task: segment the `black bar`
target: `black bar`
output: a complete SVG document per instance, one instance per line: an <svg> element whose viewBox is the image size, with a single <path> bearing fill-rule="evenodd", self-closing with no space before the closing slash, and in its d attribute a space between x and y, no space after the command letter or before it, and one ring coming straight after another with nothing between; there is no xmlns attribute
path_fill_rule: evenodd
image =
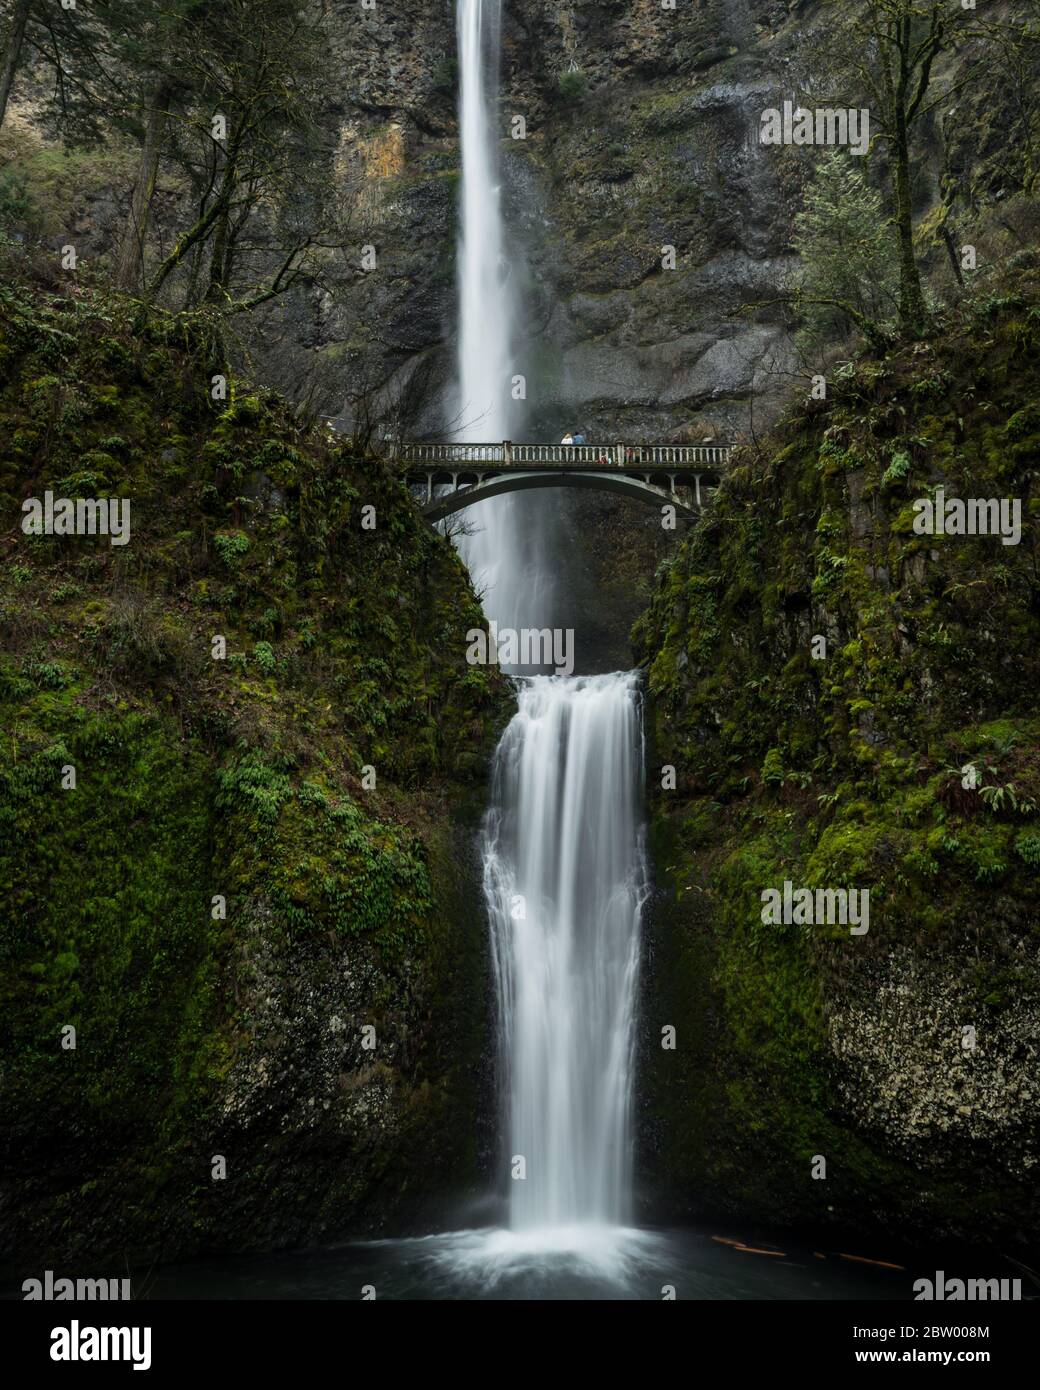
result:
<svg viewBox="0 0 1040 1390"><path fill-rule="evenodd" d="M531 1331L556 1332L581 1354L585 1375L598 1354L618 1370L617 1355L658 1367L669 1351L682 1356L689 1378L722 1373L727 1383L739 1383L748 1371L792 1374L819 1369L842 1371L863 1365L884 1376L888 1367L899 1365L987 1365L1009 1374L1035 1343L1040 1302L988 1303L708 1302L623 1314L611 1303L608 1323L598 1324L603 1311L597 1304L543 1303L539 1312L473 1310L446 1314L442 1303L396 1304L384 1308L320 1302L77 1302L26 1303L8 1301L1 1306L5 1366L22 1372L8 1383L32 1386L38 1376L56 1373L73 1382L86 1371L136 1379L131 1362L53 1361L50 1350L67 1345L59 1329L77 1333L76 1348L93 1349L87 1329L137 1328L136 1351L142 1361L146 1346L151 1364L140 1376L206 1376L199 1384L212 1384L212 1374L257 1372L268 1385L278 1374L304 1372L308 1384L336 1369L348 1382L381 1366L396 1379L405 1366L461 1372L471 1351L485 1360L481 1376L495 1377L507 1368L486 1363L488 1349L458 1341L460 1334L521 1316L528 1335L511 1345L507 1372L512 1379L521 1364L544 1370L548 1346ZM618 1315L635 1319L618 1345ZM119 1345L134 1350L127 1337Z"/></svg>

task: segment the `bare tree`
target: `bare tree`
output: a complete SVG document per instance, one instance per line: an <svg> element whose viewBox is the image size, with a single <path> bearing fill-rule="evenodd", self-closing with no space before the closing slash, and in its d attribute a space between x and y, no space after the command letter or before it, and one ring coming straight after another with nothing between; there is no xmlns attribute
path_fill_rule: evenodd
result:
<svg viewBox="0 0 1040 1390"><path fill-rule="evenodd" d="M819 36L832 66L836 57L839 74L849 77L870 97L872 123L887 148L892 227L896 242L899 277L899 323L903 331L915 335L924 330L928 316L915 250L912 184L913 158L917 134L933 110L972 78L982 59L975 59L963 64L957 77L933 92L937 58L970 30L966 12L955 9L948 0L866 0L847 26L842 27L847 8L841 0L841 11ZM831 0L831 10L839 10L839 0Z"/></svg>
<svg viewBox="0 0 1040 1390"><path fill-rule="evenodd" d="M0 66L0 126L3 123L15 75L21 55L31 11L33 7L33 0L15 0L3 51L2 66Z"/></svg>

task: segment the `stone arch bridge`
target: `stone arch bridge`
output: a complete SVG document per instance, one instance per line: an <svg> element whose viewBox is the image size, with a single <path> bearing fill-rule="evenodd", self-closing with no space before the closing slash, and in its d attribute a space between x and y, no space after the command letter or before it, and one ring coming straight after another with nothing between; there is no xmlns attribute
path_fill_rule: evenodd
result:
<svg viewBox="0 0 1040 1390"><path fill-rule="evenodd" d="M393 452L398 470L414 492L427 519L435 523L478 502L509 492L546 487L579 487L613 491L656 507L673 504L678 515L695 521L725 469L733 447L726 444L682 445L535 445L507 442L495 443L435 444L399 444Z"/></svg>

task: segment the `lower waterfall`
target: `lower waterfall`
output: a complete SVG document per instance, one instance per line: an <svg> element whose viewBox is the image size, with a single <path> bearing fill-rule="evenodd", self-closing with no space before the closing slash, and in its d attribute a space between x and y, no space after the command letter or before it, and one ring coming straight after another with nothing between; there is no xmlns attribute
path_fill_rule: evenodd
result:
<svg viewBox="0 0 1040 1390"><path fill-rule="evenodd" d="M647 880L640 815L643 757L637 677L633 673L574 678L534 677L521 683L518 710L496 753L492 806L486 818L483 844L485 897L491 923L500 1030L504 1126L509 1149L510 1226L516 1231L565 1227L583 1223L621 1224L629 1219L631 1178L630 1129L633 1038L640 918Z"/></svg>

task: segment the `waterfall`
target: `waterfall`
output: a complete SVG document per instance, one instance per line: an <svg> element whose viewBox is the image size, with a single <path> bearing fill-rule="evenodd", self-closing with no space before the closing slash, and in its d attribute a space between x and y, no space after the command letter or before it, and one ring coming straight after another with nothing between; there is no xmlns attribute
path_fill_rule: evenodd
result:
<svg viewBox="0 0 1040 1390"><path fill-rule="evenodd" d="M458 0L458 38L462 196L458 276L459 324L457 425L464 441L498 441L509 437L513 420L510 366L514 310L504 246L494 113L496 105L501 0Z"/></svg>
<svg viewBox="0 0 1040 1390"><path fill-rule="evenodd" d="M511 1163L523 1159L525 1176L510 1183L510 1224L514 1230L568 1226L581 1223L620 1224L629 1218L630 1167L629 1132L635 986L639 955L639 924L646 879L639 810L643 764L637 676L631 673L581 678L535 677L522 685L518 710L496 753L493 798L484 833L485 894L491 918Z"/></svg>
<svg viewBox="0 0 1040 1390"><path fill-rule="evenodd" d="M622 1244L630 1249L630 1125L634 1012L641 908L647 891L640 811L643 764L638 678L631 673L589 677L526 676L518 682L519 707L495 754L492 801L483 826L484 890L491 928L499 1017L503 1125L511 1171L509 1228L478 1242L454 1244L452 1258L514 1262L520 1254L562 1249L616 1268ZM509 439L518 420L511 394L514 306L503 228L495 130L501 0L458 0L462 201L458 262L459 342L457 407L464 441ZM476 530L457 539L489 616L510 629L551 624L553 562L554 496L540 491L481 502L466 512Z"/></svg>
<svg viewBox="0 0 1040 1390"><path fill-rule="evenodd" d="M455 428L462 442L495 442L511 437L513 418L510 363L514 309L504 253L501 202L493 119L496 104L501 0L458 0L457 27L460 92L459 118L462 173L460 238L457 265L459 319L458 342L458 386ZM470 534L460 537L460 549L477 587L503 626L518 627L519 586L516 581L517 530L514 499L508 496L495 503L480 503L464 514Z"/></svg>
<svg viewBox="0 0 1040 1390"><path fill-rule="evenodd" d="M514 340L518 315L514 292L516 248L506 249L502 215L500 174L496 139L501 0L457 0L457 32L460 92L459 113L462 176L457 278L459 320L457 382L452 425L460 442L498 442L511 437L520 423L519 403L513 400ZM466 530L457 543L487 610L502 627L521 628L524 612L539 614L549 622L553 599L552 569L548 560L556 520L527 495L506 495L492 502L478 503L462 514Z"/></svg>

